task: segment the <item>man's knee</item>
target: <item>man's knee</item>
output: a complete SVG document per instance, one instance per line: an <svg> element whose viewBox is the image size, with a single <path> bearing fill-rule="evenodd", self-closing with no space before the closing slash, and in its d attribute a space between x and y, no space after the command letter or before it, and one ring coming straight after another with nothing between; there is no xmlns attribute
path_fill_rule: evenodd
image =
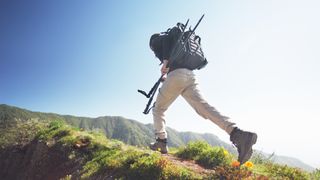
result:
<svg viewBox="0 0 320 180"><path fill-rule="evenodd" d="M152 111L154 115L161 115L167 110L164 108L159 107L161 106L156 106L154 107L153 107Z"/></svg>

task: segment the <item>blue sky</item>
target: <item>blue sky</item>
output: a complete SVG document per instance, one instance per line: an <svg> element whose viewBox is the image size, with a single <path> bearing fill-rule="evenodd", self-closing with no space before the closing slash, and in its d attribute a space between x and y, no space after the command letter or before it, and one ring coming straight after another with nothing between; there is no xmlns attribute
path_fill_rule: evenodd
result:
<svg viewBox="0 0 320 180"><path fill-rule="evenodd" d="M210 103L242 128L258 132L259 139L255 148L271 153L296 157L316 167L320 167L320 161L315 157L320 150L318 129L320 117L320 70L319 54L320 42L319 4L316 0L296 1L275 0L271 1L192 1L188 2L182 1L120 1L34 1L2 0L0 5L0 102L36 111L94 117L108 115L118 115L137 120L144 123L152 123L152 115L142 115L147 99L137 93L137 89L149 90L160 74L158 61L148 47L149 38L153 33L164 31L179 21L184 22L189 18L192 26L205 13L205 17L196 32L202 37L203 48L209 63L205 69L196 72L200 88L204 96ZM167 125L181 131L208 132L213 133L228 142L228 136L211 122L204 120L193 111L183 99L179 98L167 112Z"/></svg>

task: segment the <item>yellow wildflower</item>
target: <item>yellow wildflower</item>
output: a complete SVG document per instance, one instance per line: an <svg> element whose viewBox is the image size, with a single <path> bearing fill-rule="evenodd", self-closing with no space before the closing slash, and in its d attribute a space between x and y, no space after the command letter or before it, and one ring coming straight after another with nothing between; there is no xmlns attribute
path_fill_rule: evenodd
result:
<svg viewBox="0 0 320 180"><path fill-rule="evenodd" d="M253 167L253 163L249 161L248 161L243 165L248 168L252 168Z"/></svg>
<svg viewBox="0 0 320 180"><path fill-rule="evenodd" d="M227 150L224 150L223 152L226 157L228 154L229 154Z"/></svg>

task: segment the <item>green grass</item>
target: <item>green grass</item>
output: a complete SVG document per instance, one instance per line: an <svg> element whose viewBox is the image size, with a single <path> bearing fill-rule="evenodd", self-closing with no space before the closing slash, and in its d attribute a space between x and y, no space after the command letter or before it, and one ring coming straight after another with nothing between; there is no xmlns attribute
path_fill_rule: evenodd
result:
<svg viewBox="0 0 320 180"><path fill-rule="evenodd" d="M31 141L40 130L44 128L46 123L41 122L32 119L26 122L19 122L19 121L15 123L15 126L9 126L5 128L0 128L0 148L6 148L7 146L14 145L22 145L27 143Z"/></svg>
<svg viewBox="0 0 320 180"><path fill-rule="evenodd" d="M249 164L245 164L239 167L239 166L234 167L231 163L236 161L235 157L223 148L221 147L212 147L207 143L203 141L189 142L186 147L183 147L175 151L175 155L181 158L191 160L195 160L199 164L206 168L215 169L215 174L212 175L211 178L216 179L222 178L229 179L257 179L265 177L276 179L293 179L306 180L311 178L315 179L319 176L320 172L319 170L312 173L309 173L300 169L274 163L269 158L265 158L259 155L253 156L250 162L250 164L254 164L252 168Z"/></svg>
<svg viewBox="0 0 320 180"><path fill-rule="evenodd" d="M45 122L41 123L35 120L24 122L18 122L15 127L1 129L0 134L0 147L4 148L9 145L22 144L35 140L46 143L48 147L59 145L58 147L64 148L70 160L77 159L82 159L81 169L78 173L80 179L93 179L102 175L108 175L118 179L216 179L262 179L267 177L273 179L319 179L320 173L318 169L311 173L299 169L273 163L269 158L265 158L260 155L255 155L251 160L253 167L246 165L240 167L236 167L232 165L236 158L222 147L213 147L204 141L192 142L188 143L185 147L175 148L169 148L172 154L183 159L189 160L193 160L200 165L206 168L215 170L213 174L200 174L191 169L180 166L163 157L159 152L155 152L145 149L127 145L120 141L109 139L101 132L91 131L87 131L67 125L62 121ZM73 179L72 175L66 175L64 179Z"/></svg>
<svg viewBox="0 0 320 180"><path fill-rule="evenodd" d="M313 171L310 175L311 179L316 180L320 179L320 169L317 169Z"/></svg>
<svg viewBox="0 0 320 180"><path fill-rule="evenodd" d="M178 167L164 158L157 152L153 152L149 150L143 150L133 146L126 145L120 141L107 139L104 134L96 132L81 131L65 124L61 121L54 121L49 124L47 128L38 133L37 138L41 141L45 141L49 142L53 141L64 146L73 147L84 142L90 142L86 146L79 149L77 153L73 153L70 157L79 156L84 156L86 161L81 172L81 178L85 179L89 179L107 171L112 172L114 176L118 178L131 179L195 179L199 178L199 175L183 167Z"/></svg>
<svg viewBox="0 0 320 180"><path fill-rule="evenodd" d="M223 148L221 147L213 147L207 143L203 141L195 141L197 142L192 142L188 143L186 147L182 148L176 152L176 156L181 157L179 158L194 160L199 164L207 168L213 168L217 166L219 166L231 164L232 159L232 155Z"/></svg>
<svg viewBox="0 0 320 180"><path fill-rule="evenodd" d="M273 177L283 179L293 179L306 180L310 179L310 175L306 172L297 168L287 167L289 166L276 164L267 163L266 165L265 163L265 172L267 173L268 177Z"/></svg>

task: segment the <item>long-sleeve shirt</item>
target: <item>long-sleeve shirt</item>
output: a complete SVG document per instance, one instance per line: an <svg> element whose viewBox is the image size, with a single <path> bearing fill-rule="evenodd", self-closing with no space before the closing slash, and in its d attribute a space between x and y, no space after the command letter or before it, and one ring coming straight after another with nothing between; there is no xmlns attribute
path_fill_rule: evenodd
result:
<svg viewBox="0 0 320 180"><path fill-rule="evenodd" d="M163 61L164 60L168 60L168 64L170 69L169 72L179 68L186 68L183 64L179 64L171 62L172 60L170 57L172 50L174 48L177 38L178 37L173 37L178 35L174 33L168 33L170 34L162 35L161 35L156 39L155 40L153 49L156 56L161 62L162 65Z"/></svg>
<svg viewBox="0 0 320 180"><path fill-rule="evenodd" d="M167 60L170 61L170 56L174 43L173 37L169 35L160 35L156 40L155 38L154 47L154 52L157 58L163 63L163 60Z"/></svg>

